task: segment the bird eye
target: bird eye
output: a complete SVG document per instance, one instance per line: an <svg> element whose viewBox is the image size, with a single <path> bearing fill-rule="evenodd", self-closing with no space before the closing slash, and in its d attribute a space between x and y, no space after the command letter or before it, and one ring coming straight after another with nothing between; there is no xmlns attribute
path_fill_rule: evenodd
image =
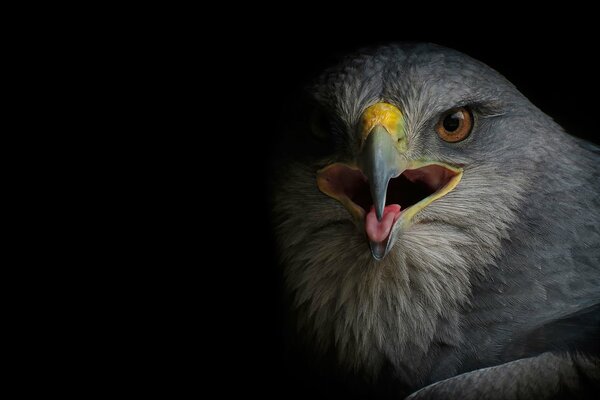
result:
<svg viewBox="0 0 600 400"><path fill-rule="evenodd" d="M312 113L310 121L311 132L317 139L322 140L326 140L331 134L331 123L326 114L321 110L317 110Z"/></svg>
<svg viewBox="0 0 600 400"><path fill-rule="evenodd" d="M453 143L463 140L468 137L472 129L473 123L473 118L471 112L462 106L461 108L453 109L445 113L437 124L436 127L436 131L442 140Z"/></svg>

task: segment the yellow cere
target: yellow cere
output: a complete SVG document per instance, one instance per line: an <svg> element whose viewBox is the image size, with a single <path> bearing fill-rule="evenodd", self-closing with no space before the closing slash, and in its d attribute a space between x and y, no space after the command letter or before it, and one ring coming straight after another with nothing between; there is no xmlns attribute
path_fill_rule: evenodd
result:
<svg viewBox="0 0 600 400"><path fill-rule="evenodd" d="M402 129L403 121L403 116L400 110L393 105L386 103L377 103L367 108L364 112L362 118L362 132L364 139L369 134L374 126L378 124L382 125L391 135L398 135Z"/></svg>

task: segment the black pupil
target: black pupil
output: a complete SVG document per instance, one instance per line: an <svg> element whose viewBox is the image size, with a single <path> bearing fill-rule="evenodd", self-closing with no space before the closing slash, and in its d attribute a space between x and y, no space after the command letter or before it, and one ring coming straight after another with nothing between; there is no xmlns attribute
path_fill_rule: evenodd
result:
<svg viewBox="0 0 600 400"><path fill-rule="evenodd" d="M444 129L448 132L452 132L456 131L459 127L462 119L462 114L460 111L452 114L447 115L444 119L443 121L443 125Z"/></svg>

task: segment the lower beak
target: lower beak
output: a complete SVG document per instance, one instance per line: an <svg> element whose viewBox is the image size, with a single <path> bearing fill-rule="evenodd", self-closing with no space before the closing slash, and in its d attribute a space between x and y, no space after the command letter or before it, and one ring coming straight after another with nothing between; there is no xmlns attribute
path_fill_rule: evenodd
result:
<svg viewBox="0 0 600 400"><path fill-rule="evenodd" d="M373 227L390 225L395 221L395 217L389 215L385 216L386 206L386 197L389 181L401 175L407 167L408 163L405 157L401 156L395 145L395 140L385 127L379 124L374 126L368 135L358 159L358 163L359 167L367 178L375 212L378 223L366 221L368 225ZM379 260L383 258L387 252L388 248L388 239L382 241L372 240L369 241L372 254L374 258ZM393 220L381 222L384 217Z"/></svg>

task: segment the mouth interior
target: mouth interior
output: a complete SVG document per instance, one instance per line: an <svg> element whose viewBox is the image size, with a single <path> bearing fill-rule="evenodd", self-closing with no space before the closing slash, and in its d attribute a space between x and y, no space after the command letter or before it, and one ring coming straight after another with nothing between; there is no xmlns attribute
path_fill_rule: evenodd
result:
<svg viewBox="0 0 600 400"><path fill-rule="evenodd" d="M397 177L389 181L386 194L386 206L396 204L401 207L402 212L417 203L442 189L458 173L439 165L429 165L417 169L407 170ZM332 191L342 197L346 197L361 208L366 213L372 208L373 204L368 181L362 172L342 165L337 165L329 174L328 180Z"/></svg>

